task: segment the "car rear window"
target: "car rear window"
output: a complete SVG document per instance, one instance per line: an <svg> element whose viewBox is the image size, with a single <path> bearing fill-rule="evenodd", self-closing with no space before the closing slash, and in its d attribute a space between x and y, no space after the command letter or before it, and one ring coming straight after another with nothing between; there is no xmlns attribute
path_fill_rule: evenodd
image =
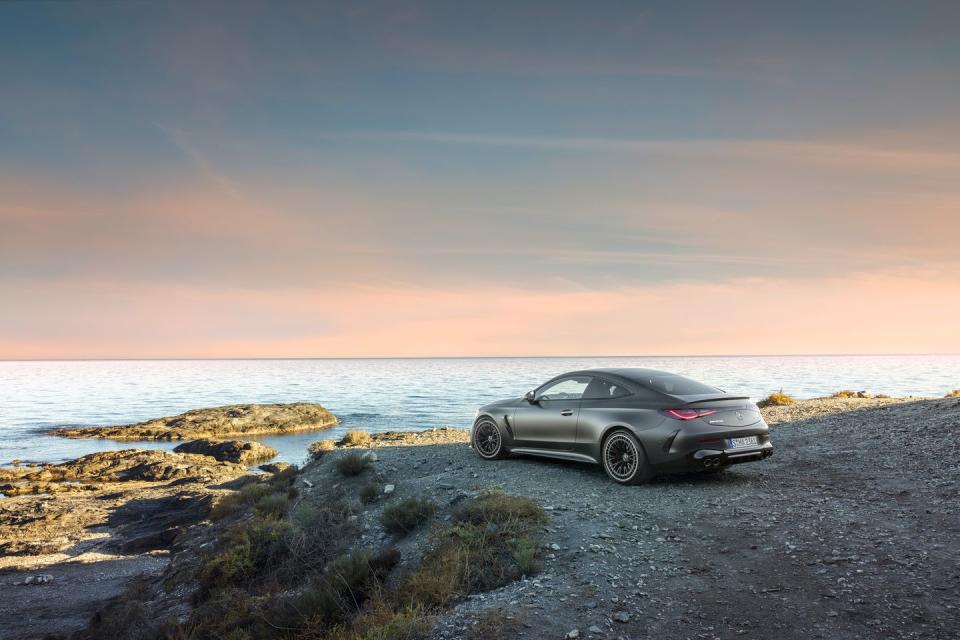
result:
<svg viewBox="0 0 960 640"><path fill-rule="evenodd" d="M679 375L669 375L652 377L644 380L645 385L654 390L673 395L696 395L722 392L716 388Z"/></svg>

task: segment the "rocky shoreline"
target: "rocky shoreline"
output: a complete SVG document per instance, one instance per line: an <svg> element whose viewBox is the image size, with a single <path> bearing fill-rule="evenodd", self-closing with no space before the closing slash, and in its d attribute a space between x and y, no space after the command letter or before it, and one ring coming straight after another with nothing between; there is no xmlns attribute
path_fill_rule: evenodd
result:
<svg viewBox="0 0 960 640"><path fill-rule="evenodd" d="M101 438L117 440L158 440L163 441L230 438L246 436L293 433L326 429L339 424L339 419L321 405L313 403L293 403L289 404L245 404L192 410L175 416L156 419L134 424L96 427L62 428L49 431L50 435L71 438Z"/></svg>
<svg viewBox="0 0 960 640"><path fill-rule="evenodd" d="M331 549L396 553L383 588L414 571L435 551L437 530L492 487L536 501L549 516L536 555L539 574L467 595L417 621L418 637L445 638L789 638L955 638L960 628L960 475L954 446L960 436L960 399L821 398L764 410L777 451L768 461L734 467L723 473L663 477L641 487L617 487L595 466L537 459L480 460L469 448L467 430L446 428L417 432L392 432L325 442L289 489L289 520L298 523L306 510L322 520ZM147 582L121 602L142 612L136 620L192 620L191 595L203 580L203 559L216 539L225 523L247 521L210 518L219 501L251 495L246 467L203 455L154 452L117 452L37 469L2 470L0 481L24 487L22 495L0 501L0 602L0 638L23 638L75 631L139 572ZM385 511L411 500L429 499L432 523L399 538L387 528ZM255 513L272 506L280 498L264 497ZM116 604L102 619L116 625ZM256 603L278 597L250 593ZM356 468L341 461L351 456L361 459ZM290 470L277 467L273 477L288 477Z"/></svg>

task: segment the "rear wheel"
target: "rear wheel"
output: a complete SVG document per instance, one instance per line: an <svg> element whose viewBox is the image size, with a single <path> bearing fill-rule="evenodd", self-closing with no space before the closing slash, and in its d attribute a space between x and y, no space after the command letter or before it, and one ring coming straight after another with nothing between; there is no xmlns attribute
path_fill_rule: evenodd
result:
<svg viewBox="0 0 960 640"><path fill-rule="evenodd" d="M507 451L503 444L503 439L499 428L495 421L487 417L480 419L475 423L472 436L472 444L474 449L480 457L490 460L503 458L507 455Z"/></svg>
<svg viewBox="0 0 960 640"><path fill-rule="evenodd" d="M609 477L616 482L627 485L640 484L650 480L654 474L638 441L629 431L620 429L613 432L604 439L602 450L602 462L604 469Z"/></svg>

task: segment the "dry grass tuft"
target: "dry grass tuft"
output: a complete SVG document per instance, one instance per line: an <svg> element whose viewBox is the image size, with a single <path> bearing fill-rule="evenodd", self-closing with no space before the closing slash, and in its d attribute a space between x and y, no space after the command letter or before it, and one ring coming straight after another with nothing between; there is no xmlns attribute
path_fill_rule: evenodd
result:
<svg viewBox="0 0 960 640"><path fill-rule="evenodd" d="M960 398L960 389L955 389L945 395L945 398Z"/></svg>
<svg viewBox="0 0 960 640"><path fill-rule="evenodd" d="M336 441L329 439L325 439L309 444L308 451L314 459L320 458L324 453L332 451L336 449Z"/></svg>
<svg viewBox="0 0 960 640"><path fill-rule="evenodd" d="M773 406L785 406L795 404L796 400L791 396L785 393L784 393L782 389L778 392L772 393L767 397L757 402L757 406L761 408Z"/></svg>
<svg viewBox="0 0 960 640"><path fill-rule="evenodd" d="M831 397L834 398L853 398L858 397L857 391L849 390L841 390L834 393Z"/></svg>
<svg viewBox="0 0 960 640"><path fill-rule="evenodd" d="M372 443L372 439L369 433L364 430L348 430L339 443L340 446L355 447L359 447L368 446Z"/></svg>

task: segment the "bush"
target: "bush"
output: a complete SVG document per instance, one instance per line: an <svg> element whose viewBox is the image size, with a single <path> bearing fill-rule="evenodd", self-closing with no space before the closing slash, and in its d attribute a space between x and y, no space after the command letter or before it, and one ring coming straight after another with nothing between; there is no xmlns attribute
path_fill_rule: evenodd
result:
<svg viewBox="0 0 960 640"><path fill-rule="evenodd" d="M853 398L858 397L857 392L850 390L842 390L834 393L831 397L834 398Z"/></svg>
<svg viewBox="0 0 960 640"><path fill-rule="evenodd" d="M944 395L947 398L960 398L960 389L956 389Z"/></svg>
<svg viewBox="0 0 960 640"><path fill-rule="evenodd" d="M336 461L336 465L341 474L345 476L356 476L370 469L373 463L369 456L359 452L352 452L343 456Z"/></svg>
<svg viewBox="0 0 960 640"><path fill-rule="evenodd" d="M756 405L761 408L773 406L785 406L795 404L796 400L791 396L781 391L770 394L767 398L760 400Z"/></svg>
<svg viewBox="0 0 960 640"><path fill-rule="evenodd" d="M447 606L469 594L498 588L524 575L530 575L538 570L537 553L540 537L540 528L546 521L546 514L535 502L525 497L511 496L498 491L485 493L454 511L455 525L438 537L438 544L426 554L420 567L403 579L398 591L406 603L421 606L428 610L436 610Z"/></svg>
<svg viewBox="0 0 960 640"><path fill-rule="evenodd" d="M197 595L200 600L219 589L244 586L257 574L276 567L285 554L291 529L290 523L257 518L244 526L239 527L229 532L225 540L225 549L202 565L199 576L200 588Z"/></svg>
<svg viewBox="0 0 960 640"><path fill-rule="evenodd" d="M336 449L336 441L329 439L325 439L309 444L308 451L314 459L320 458L324 453L332 451Z"/></svg>
<svg viewBox="0 0 960 640"><path fill-rule="evenodd" d="M272 494L264 496L258 500L254 507L255 512L261 517L274 520L280 520L286 515L289 507L289 499L285 494L273 493Z"/></svg>
<svg viewBox="0 0 960 640"><path fill-rule="evenodd" d="M362 488L360 492L360 498L362 502L367 504L375 502L379 496L379 485L376 483L369 483Z"/></svg>
<svg viewBox="0 0 960 640"><path fill-rule="evenodd" d="M348 430L339 443L341 446L358 447L368 446L372 443L372 439L369 433L364 430Z"/></svg>
<svg viewBox="0 0 960 640"><path fill-rule="evenodd" d="M389 506L384 510L381 516L381 521L385 529L392 534L399 536L405 535L418 527L433 516L436 506L428 500L411 497Z"/></svg>

